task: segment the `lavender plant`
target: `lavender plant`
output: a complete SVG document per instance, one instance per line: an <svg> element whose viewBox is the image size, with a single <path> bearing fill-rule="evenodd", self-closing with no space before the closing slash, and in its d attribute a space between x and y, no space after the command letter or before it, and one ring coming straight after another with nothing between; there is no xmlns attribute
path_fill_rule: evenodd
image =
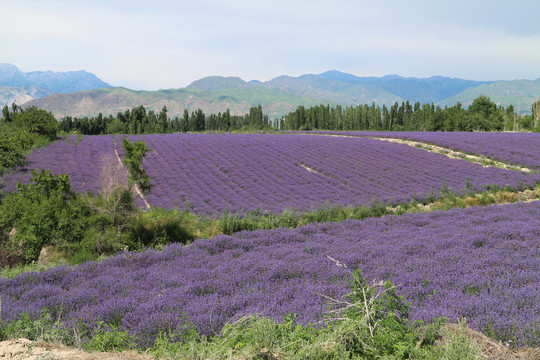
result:
<svg viewBox="0 0 540 360"><path fill-rule="evenodd" d="M32 319L37 319L45 308L69 330L81 323L87 324L90 336L98 322L129 333L141 347L150 347L160 333L172 334L181 341L192 324L200 335L218 334L223 325L248 314L259 314L280 322L287 315L296 314L296 321L302 324L316 323L327 311L327 297L338 299L347 293L348 270L334 265L329 257L360 271L367 280L388 280L397 285L397 293L411 303L410 318L428 321L442 315L453 321L465 318L471 327L488 333L501 341L511 341L516 345L540 346L540 283L538 277L540 269L540 203L533 202L425 213L344 221L340 223L314 223L294 230L282 229L238 232L232 236L218 236L209 240L197 240L189 246L169 245L161 252L122 253L101 263L87 262L75 268L59 267L39 273L25 273L11 280L0 279L0 295L2 299L2 320L11 325L26 313Z"/></svg>

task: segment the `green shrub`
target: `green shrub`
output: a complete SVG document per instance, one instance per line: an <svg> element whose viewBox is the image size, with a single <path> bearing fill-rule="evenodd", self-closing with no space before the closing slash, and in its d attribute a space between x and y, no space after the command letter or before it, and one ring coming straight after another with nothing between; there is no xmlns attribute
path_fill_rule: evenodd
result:
<svg viewBox="0 0 540 360"><path fill-rule="evenodd" d="M150 180L146 172L142 167L142 161L146 154L149 150L146 146L144 141L137 141L133 143L124 138L122 141L122 148L124 149L125 153L123 162L127 169L130 175L129 180L134 183L137 183L143 192L150 191L151 187Z"/></svg>
<svg viewBox="0 0 540 360"><path fill-rule="evenodd" d="M26 262L36 261L43 246L50 245L61 245L66 242L77 242L82 238L84 230L84 219L88 212L81 200L72 190L67 175L54 175L49 171L42 170L39 174L35 170L31 170L32 176L29 184L17 183L17 192L6 195L0 206L0 229L4 235L7 248L11 249L11 254L23 256Z"/></svg>

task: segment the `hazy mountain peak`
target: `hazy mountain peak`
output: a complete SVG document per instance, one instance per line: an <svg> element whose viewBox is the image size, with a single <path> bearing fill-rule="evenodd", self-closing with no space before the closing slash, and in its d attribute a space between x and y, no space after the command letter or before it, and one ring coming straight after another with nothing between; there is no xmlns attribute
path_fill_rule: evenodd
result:
<svg viewBox="0 0 540 360"><path fill-rule="evenodd" d="M246 87L247 83L245 81L238 77L209 76L193 82L186 88L194 89L211 91L232 88L241 88Z"/></svg>
<svg viewBox="0 0 540 360"><path fill-rule="evenodd" d="M111 86L93 74L84 70L63 72L45 71L36 71L25 73L20 70L14 65L3 62L0 66L0 86L3 87L3 94L0 99L3 104L8 104L14 101L18 103L25 99L29 100L59 93L70 93L107 87Z"/></svg>

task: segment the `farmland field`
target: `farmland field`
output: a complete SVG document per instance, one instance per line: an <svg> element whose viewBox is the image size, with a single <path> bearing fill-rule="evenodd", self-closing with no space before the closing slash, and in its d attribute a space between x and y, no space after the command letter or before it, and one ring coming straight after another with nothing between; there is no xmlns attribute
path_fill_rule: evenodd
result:
<svg viewBox="0 0 540 360"><path fill-rule="evenodd" d="M540 174L529 174L496 168L487 168L462 160L450 159L443 155L428 152L401 144L394 144L362 137L354 138L340 138L320 136L257 134L169 134L132 136L131 140L144 140L150 150L143 164L154 186L146 199L154 207L188 209L198 214L215 215L227 211L232 213L261 212L280 213L287 209L308 211L327 206L368 206L375 200L386 203L407 202L414 198L421 200L448 188L458 193L467 187L479 191L491 186L519 188L540 182ZM55 173L68 173L75 189L80 192L100 190L101 158L106 154L114 154L114 141L120 143L120 139L109 136L85 136L80 142L75 136L37 151L29 157L29 165L13 175L4 176L7 191L12 190L16 181L29 179L28 168L49 168Z"/></svg>
<svg viewBox="0 0 540 360"><path fill-rule="evenodd" d="M2 317L9 322L26 312L35 318L45 306L69 328L82 321L93 326L97 319L129 331L143 347L151 345L159 331L175 331L190 322L203 334L218 332L224 324L246 314L259 313L278 320L294 312L302 323L315 322L326 309L327 301L321 294L337 298L347 291L348 269L336 266L327 256L346 264L349 269L359 268L367 279L392 281L412 304L412 318L428 320L443 315L454 321L466 316L469 325L504 341L512 340L516 345L540 346L540 330L540 202L532 202L396 216L361 221L349 220L339 223L315 223L296 229L261 230L197 241L189 246L170 245L161 252L123 253L99 263L89 262L75 268L59 267L40 273L26 273L12 280L0 279L0 292L2 296Z"/></svg>

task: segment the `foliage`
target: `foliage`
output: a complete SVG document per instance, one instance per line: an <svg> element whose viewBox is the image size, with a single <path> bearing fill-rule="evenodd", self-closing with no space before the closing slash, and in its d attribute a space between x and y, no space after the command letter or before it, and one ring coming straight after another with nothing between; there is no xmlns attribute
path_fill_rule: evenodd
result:
<svg viewBox="0 0 540 360"><path fill-rule="evenodd" d="M480 356L480 349L473 339L469 339L466 335L465 331L466 329L466 323L464 320L458 322L459 326L459 330L450 332L448 340L435 349L434 353L437 359L446 360L477 360Z"/></svg>
<svg viewBox="0 0 540 360"><path fill-rule="evenodd" d="M385 104L381 107L375 104L343 107L339 105L333 108L323 105L307 108L301 106L285 116L283 125L280 129L291 130L333 130L412 131L487 131L518 130L506 124L504 119L518 117L512 112L508 113L506 109L499 107L486 96L480 95L467 110L463 109L462 104L458 103L453 106L442 108L433 104L422 104L418 102L411 104L407 101L400 104L396 103L388 108Z"/></svg>
<svg viewBox="0 0 540 360"><path fill-rule="evenodd" d="M158 114L153 110L148 110L143 106L138 106L117 115L104 116L100 113L93 117L75 117L67 116L61 119L59 125L60 130L66 133L76 132L86 135L121 134L152 134L172 132L188 132L250 130L272 129L271 123L267 115L263 115L261 105L250 108L250 113L243 116L231 115L229 109L222 113L206 115L200 108L190 113L186 108L182 118L176 117L172 119L167 116L168 109L164 106Z"/></svg>
<svg viewBox="0 0 540 360"><path fill-rule="evenodd" d="M87 211L72 189L67 175L54 175L49 171L42 170L38 172L31 170L32 176L30 184L17 184L18 192L6 195L0 206L0 228L4 234L10 233L6 240L6 246L11 249L12 254L20 254L27 262L36 261L43 246L54 245L60 246L67 242L77 242L82 238L83 229L80 225L82 220L87 215Z"/></svg>
<svg viewBox="0 0 540 360"><path fill-rule="evenodd" d="M21 166L27 164L27 161L23 149L19 145L15 139L11 137L0 127L0 168L9 168L17 166Z"/></svg>
<svg viewBox="0 0 540 360"><path fill-rule="evenodd" d="M151 188L150 179L145 171L142 167L142 161L146 154L149 150L144 141L136 141L133 143L124 138L122 141L122 147L125 152L123 162L127 169L130 175L130 181L137 184L143 192L148 192Z"/></svg>
<svg viewBox="0 0 540 360"><path fill-rule="evenodd" d="M97 322L87 343L84 344L84 348L93 351L107 352L108 351L122 351L134 349L136 345L132 337L127 331L121 330L114 326L109 326L100 321L101 322Z"/></svg>
<svg viewBox="0 0 540 360"><path fill-rule="evenodd" d="M51 113L33 106L32 106L17 114L13 122L20 127L27 130L32 133L45 136L52 140L56 140L58 128L58 123Z"/></svg>
<svg viewBox="0 0 540 360"><path fill-rule="evenodd" d="M26 155L33 147L38 147L47 144L56 139L57 122L51 114L35 107L31 107L23 111L21 108L15 105L12 113L5 105L2 111L3 118L0 121L0 176L6 169L27 164Z"/></svg>
<svg viewBox="0 0 540 360"><path fill-rule="evenodd" d="M0 238L5 252L2 266L15 264L20 257L27 263L37 260L43 247L51 245L61 252L60 257L64 257L74 264L89 260L93 260L102 255L111 255L121 250L128 249L142 249L138 234L140 210L136 207L131 193L127 187L119 187L97 196L84 196L74 193L67 175L54 175L49 171L42 170L38 173L31 169L32 177L29 184L17 183L18 191L6 195L0 204Z"/></svg>

